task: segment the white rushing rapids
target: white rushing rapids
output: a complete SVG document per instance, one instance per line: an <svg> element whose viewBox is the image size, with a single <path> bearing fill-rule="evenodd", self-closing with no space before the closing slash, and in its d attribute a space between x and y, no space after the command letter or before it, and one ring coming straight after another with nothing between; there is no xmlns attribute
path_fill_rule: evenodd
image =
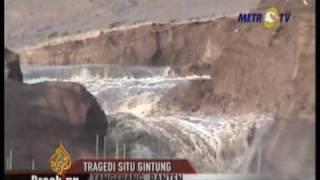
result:
<svg viewBox="0 0 320 180"><path fill-rule="evenodd" d="M246 114L223 116L214 115L208 116L197 114L193 114L182 112L169 112L159 108L159 102L163 94L170 89L180 84L187 83L194 80L205 79L210 79L210 76L202 76L192 75L184 77L178 77L170 67L126 67L111 65L79 65L75 66L23 66L22 69L26 83L35 83L47 80L54 80L73 81L83 84L92 94L96 96L99 103L109 117L108 142L108 154L112 155L117 154L127 158L185 158L191 160L194 166L201 172L216 172L220 173L229 172L234 172L239 166L244 157L244 153L249 149L246 140L251 127L256 124L258 128L266 126L273 120L268 115Z"/></svg>

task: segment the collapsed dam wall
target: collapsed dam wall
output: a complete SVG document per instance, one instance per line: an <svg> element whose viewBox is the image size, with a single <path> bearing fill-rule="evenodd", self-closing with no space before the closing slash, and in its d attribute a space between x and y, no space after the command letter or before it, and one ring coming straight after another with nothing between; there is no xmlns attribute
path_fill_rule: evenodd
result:
<svg viewBox="0 0 320 180"><path fill-rule="evenodd" d="M237 18L222 18L215 19L206 19L175 23L174 22L165 24L149 22L126 27L126 26L105 30L93 31L81 34L60 38L31 47L20 50L22 63L31 64L67 65L68 64L109 64L132 65L184 65L194 63L204 62L207 56L217 57L223 46L224 40L231 37L235 30L232 26L236 23Z"/></svg>
<svg viewBox="0 0 320 180"><path fill-rule="evenodd" d="M189 108L207 111L209 101L211 105L209 110L218 109L223 112L238 111L261 111L274 112L280 108L280 111L288 111L293 108L288 101L304 101L302 106L309 106L314 96L313 86L314 78L313 68L314 64L314 4L311 0L308 4L298 1L290 1L286 2L273 2L283 11L290 11L293 17L289 23L283 24L272 30L265 30L262 24L242 24L237 21L237 16L202 19L197 19L190 21L161 23L147 22L129 26L122 26L104 30L92 31L85 33L62 37L30 47L20 49L19 53L23 64L57 65L90 64L144 65L149 66L170 66L177 67L177 72L188 74L189 73L210 74L213 80L205 83L207 94L200 99L196 95L196 100L192 100L192 94L187 102L185 97L176 97L174 102L169 102L183 110L190 110ZM181 88L177 88L181 91L192 93L197 93L200 87L192 84L186 91ZM264 13L267 2L262 2L260 6L256 11Z"/></svg>
<svg viewBox="0 0 320 180"><path fill-rule="evenodd" d="M192 94L187 99L183 96L174 98L174 102L168 103L177 106L182 110L190 110L190 108L202 111L212 111L212 109L218 109L223 112L246 111L262 111L269 112L282 111L278 114L286 114L298 104L312 111L314 102L314 41L315 34L314 29L314 1L284 1L267 2L263 1L255 12L264 12L266 6L271 4L279 7L282 11L291 12L293 17L289 23L283 24L272 30L266 30L262 24L245 24L237 22L237 16L202 19L197 19L189 21L161 23L147 22L129 26L122 26L104 30L92 31L85 33L62 37L30 47L20 49L19 53L23 64L57 65L90 64L142 65L149 66L172 66L183 73L199 73L211 75L212 80L204 83L206 93L202 93L201 98L193 96L197 99L192 100ZM177 88L181 91L196 94L201 86L192 84L184 89Z"/></svg>

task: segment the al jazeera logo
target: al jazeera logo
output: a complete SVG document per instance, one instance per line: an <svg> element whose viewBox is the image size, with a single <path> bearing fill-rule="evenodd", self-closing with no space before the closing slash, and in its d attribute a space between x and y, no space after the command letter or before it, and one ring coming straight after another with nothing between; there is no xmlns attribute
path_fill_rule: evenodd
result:
<svg viewBox="0 0 320 180"><path fill-rule="evenodd" d="M288 23L291 19L291 13L287 12L282 12L276 7L269 7L264 14L262 13L240 13L238 18L238 22L243 23L258 23L263 24L264 28L267 29L273 29L277 27L282 23Z"/></svg>
<svg viewBox="0 0 320 180"><path fill-rule="evenodd" d="M61 176L68 170L71 168L71 160L70 156L60 141L60 142L54 153L51 157L50 160L50 164L53 171L57 174Z"/></svg>
<svg viewBox="0 0 320 180"><path fill-rule="evenodd" d="M69 154L61 142L62 141L60 141L58 146L50 158L50 164L51 168L56 175L52 176L35 175L31 175L31 180L79 180L79 177L71 176L72 177L67 177L65 176L65 172L71 168L71 163L72 165L71 159Z"/></svg>

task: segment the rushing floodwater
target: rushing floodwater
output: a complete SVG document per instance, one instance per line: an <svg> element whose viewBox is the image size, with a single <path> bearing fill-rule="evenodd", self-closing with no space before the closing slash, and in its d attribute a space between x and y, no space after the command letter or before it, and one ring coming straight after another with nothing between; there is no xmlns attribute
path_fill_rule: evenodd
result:
<svg viewBox="0 0 320 180"><path fill-rule="evenodd" d="M192 75L184 77L179 77L168 67L160 67L156 68L148 67L125 67L106 65L80 65L78 66L22 66L25 82L34 83L49 80L61 80L78 82L82 84L95 96L105 112L109 115L109 128L107 136L108 147L107 151L110 156L114 156L130 158L186 158L192 161L193 165L201 172L235 172L239 167L240 162L243 161L244 155L248 148L246 141L247 133L255 122L258 128L267 125L272 119L266 115L244 114L229 116L217 116L219 115L206 116L199 114L193 114L182 112L171 112L165 111L158 106L161 97L166 91L175 86L195 80L200 79L210 79L210 76L198 76Z"/></svg>

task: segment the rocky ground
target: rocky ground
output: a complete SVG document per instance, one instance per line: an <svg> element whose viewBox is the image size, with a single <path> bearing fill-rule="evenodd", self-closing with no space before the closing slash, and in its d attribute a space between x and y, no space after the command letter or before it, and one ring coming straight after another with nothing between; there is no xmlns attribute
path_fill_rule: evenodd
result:
<svg viewBox="0 0 320 180"><path fill-rule="evenodd" d="M95 153L93 149L96 135L105 135L108 127L107 118L94 97L80 84L68 82L47 82L32 84L33 85L22 83L22 74L20 70L19 56L6 48L5 51L5 61L6 71L9 72L5 77L5 105L4 109L5 113L5 156L8 161L10 151L12 154L12 162L14 170L21 169L25 170L31 168L32 161L34 160L36 169L49 169L48 158L53 154L54 150L61 141L70 154L72 159L78 159L82 157L94 157ZM11 62L15 62L12 66Z"/></svg>

